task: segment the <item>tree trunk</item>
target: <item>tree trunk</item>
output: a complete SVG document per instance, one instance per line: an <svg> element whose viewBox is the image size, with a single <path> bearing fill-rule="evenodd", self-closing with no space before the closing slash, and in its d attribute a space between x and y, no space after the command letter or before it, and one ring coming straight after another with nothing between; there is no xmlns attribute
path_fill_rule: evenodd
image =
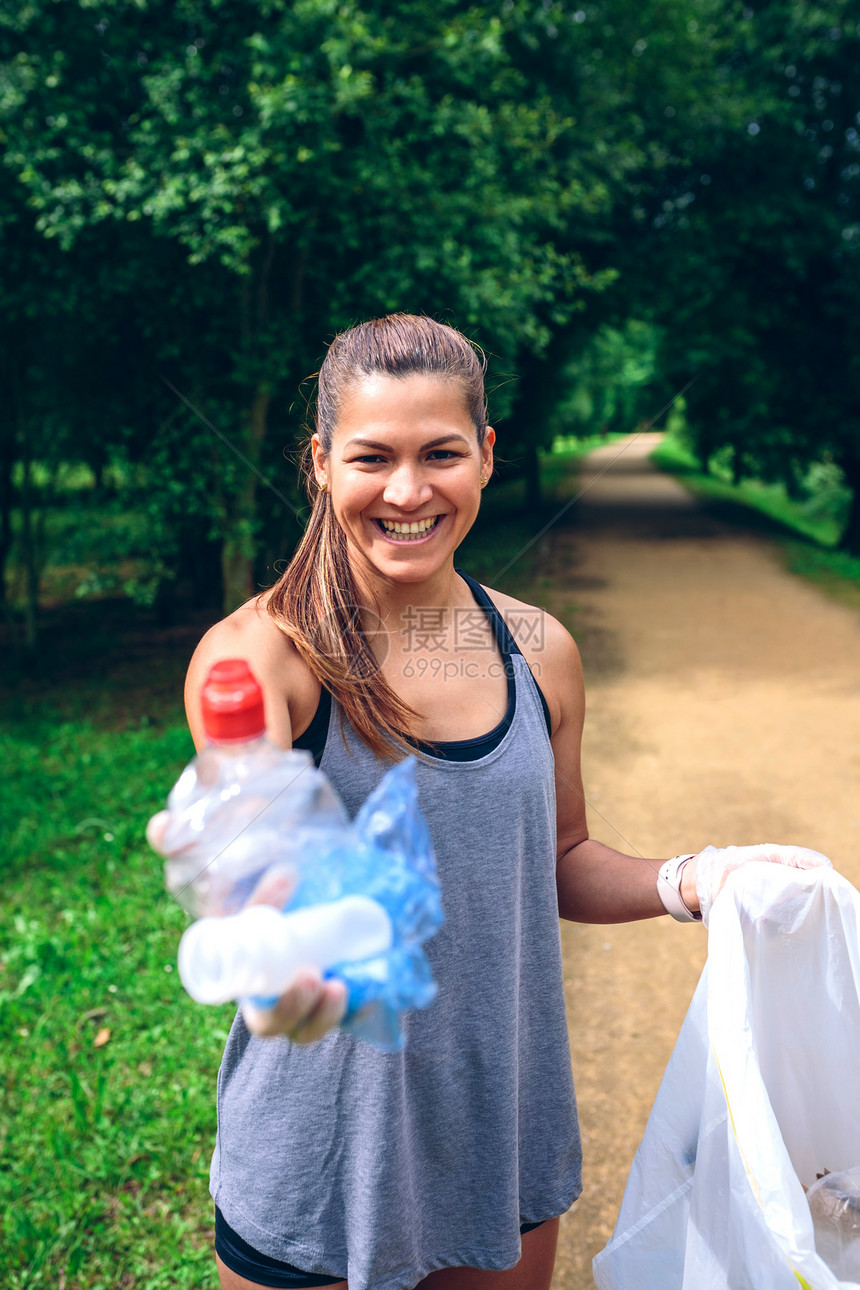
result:
<svg viewBox="0 0 860 1290"><path fill-rule="evenodd" d="M244 417L243 451L248 463L241 488L228 500L225 517L225 532L221 557L224 613L229 614L255 593L254 575L257 533L257 468L267 433L267 417L271 399L271 390L265 376L259 376L251 403ZM259 348L261 337L265 337L269 321L269 288L277 247L272 233L266 232L262 252L254 273L243 277L239 285L239 333L242 350L246 356ZM298 301L301 290L302 261L291 289Z"/></svg>
<svg viewBox="0 0 860 1290"><path fill-rule="evenodd" d="M535 515L539 513L542 503L540 464L538 449L534 441L530 441L526 446L524 460L525 498L526 510L529 515Z"/></svg>
<svg viewBox="0 0 860 1290"><path fill-rule="evenodd" d="M732 482L735 487L740 486L746 477L745 464L742 450L736 445L731 445L732 477Z"/></svg>
<svg viewBox="0 0 860 1290"><path fill-rule="evenodd" d="M506 437L516 446L516 456L522 449L523 474L525 481L527 510L533 514L539 513L543 503L540 470L540 449L550 445L549 424L564 390L563 377L569 358L582 346L581 326L578 322L557 331L542 355L522 354L518 361L519 383L510 421L505 428Z"/></svg>
<svg viewBox="0 0 860 1290"><path fill-rule="evenodd" d="M10 425L7 433L0 443L0 605L6 606L8 599L7 566L13 543L12 516L14 501L13 469L15 453L15 442Z"/></svg>
<svg viewBox="0 0 860 1290"><path fill-rule="evenodd" d="M257 476L253 468L248 467L244 474L242 487L230 499L225 520L226 532L222 549L223 611L227 615L254 594L254 576L256 497ZM245 420L246 434L244 438L245 454L254 467L258 463L266 434L268 410L271 396L267 387L258 387Z"/></svg>
<svg viewBox="0 0 860 1290"><path fill-rule="evenodd" d="M34 653L37 635L40 578L33 496L32 461L27 446L27 437L25 433L22 440L25 446L20 497L21 521L21 544L25 578L24 634L24 648L27 653Z"/></svg>
<svg viewBox="0 0 860 1290"><path fill-rule="evenodd" d="M855 458L849 461L843 459L840 463L843 469L846 483L852 492L852 497L848 517L839 542L839 549L844 551L854 556L860 556L860 458Z"/></svg>

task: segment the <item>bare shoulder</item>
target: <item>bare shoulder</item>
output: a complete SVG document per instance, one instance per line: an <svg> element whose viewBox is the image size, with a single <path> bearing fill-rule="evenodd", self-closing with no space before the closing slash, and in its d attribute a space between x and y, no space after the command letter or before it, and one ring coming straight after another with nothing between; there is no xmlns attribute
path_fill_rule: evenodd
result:
<svg viewBox="0 0 860 1290"><path fill-rule="evenodd" d="M520 649L530 662L544 656L558 665L579 666L579 653L573 637L560 621L543 609L519 600L505 593L488 588L483 588L501 613L509 630Z"/></svg>
<svg viewBox="0 0 860 1290"><path fill-rule="evenodd" d="M290 709L297 705L302 708L305 696L314 702L314 681L294 645L278 627L266 608L266 594L250 600L208 630L199 643L192 657L186 678L185 699L189 724L196 743L201 743L203 736L199 704L200 690L210 669L216 662L230 658L242 658L247 662L263 689L269 733L279 742L290 743Z"/></svg>
<svg viewBox="0 0 860 1290"><path fill-rule="evenodd" d="M528 663L546 698L555 730L573 705L578 718L582 705L582 670L579 652L573 637L560 621L545 610L489 588L484 588L501 613L510 632Z"/></svg>
<svg viewBox="0 0 860 1290"><path fill-rule="evenodd" d="M208 669L215 662L225 658L238 657L246 659L250 665L264 671L274 664L282 666L287 656L295 650L288 638L282 633L266 610L263 596L258 596L244 604L208 630L196 648L191 665L195 670Z"/></svg>

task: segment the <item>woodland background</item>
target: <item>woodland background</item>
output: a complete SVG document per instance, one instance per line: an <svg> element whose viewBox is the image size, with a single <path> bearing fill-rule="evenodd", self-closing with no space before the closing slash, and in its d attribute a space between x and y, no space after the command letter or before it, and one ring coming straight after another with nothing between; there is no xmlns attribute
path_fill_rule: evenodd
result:
<svg viewBox="0 0 860 1290"><path fill-rule="evenodd" d="M797 500L822 495L844 550L860 553L860 25L851 3L766 0L754 6L717 0L510 0L481 4L458 0L133 0L26 0L0 13L0 389L0 588L9 643L23 657L36 651L43 605L66 599L130 598L169 622L190 607L231 608L273 577L294 546L304 514L293 451L308 421L313 376L333 334L356 321L394 310L429 313L466 331L490 356L491 413L501 436L504 478L523 477L526 510L540 508L540 457L562 436L636 429L683 391L674 408L686 450L733 478L776 482Z"/></svg>

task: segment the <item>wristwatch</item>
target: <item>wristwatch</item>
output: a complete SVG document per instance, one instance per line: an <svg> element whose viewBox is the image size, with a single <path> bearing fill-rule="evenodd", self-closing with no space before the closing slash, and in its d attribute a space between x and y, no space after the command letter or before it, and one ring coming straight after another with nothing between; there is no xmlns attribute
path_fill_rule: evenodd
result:
<svg viewBox="0 0 860 1290"><path fill-rule="evenodd" d="M681 878L685 865L694 858L696 853L673 857L660 867L658 874L657 891L665 910L675 919L680 922L702 921L702 912L692 911L684 901L680 890Z"/></svg>

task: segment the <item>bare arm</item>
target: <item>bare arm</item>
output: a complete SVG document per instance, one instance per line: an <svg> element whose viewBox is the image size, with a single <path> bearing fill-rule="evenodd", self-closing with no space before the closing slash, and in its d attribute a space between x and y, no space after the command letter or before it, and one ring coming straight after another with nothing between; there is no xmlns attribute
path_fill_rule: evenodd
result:
<svg viewBox="0 0 860 1290"><path fill-rule="evenodd" d="M663 860L632 857L619 852L596 840L586 839L558 857L557 882L560 916L575 921L595 923L611 923L633 921L665 914L665 909L657 893L657 874ZM694 888L689 900L689 908L695 911L698 907Z"/></svg>

